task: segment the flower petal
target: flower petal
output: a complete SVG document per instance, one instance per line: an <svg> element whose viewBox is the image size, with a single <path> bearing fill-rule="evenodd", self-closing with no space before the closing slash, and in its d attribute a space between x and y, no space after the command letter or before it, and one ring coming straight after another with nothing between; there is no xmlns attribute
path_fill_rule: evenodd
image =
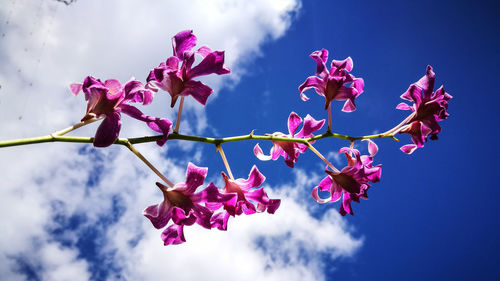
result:
<svg viewBox="0 0 500 281"><path fill-rule="evenodd" d="M405 145L400 148L400 150L407 154L411 154L418 148L417 145L411 144L407 144L409 145Z"/></svg>
<svg viewBox="0 0 500 281"><path fill-rule="evenodd" d="M424 100L426 100L430 98L432 94L434 87L435 78L435 74L433 71L432 66L428 65L426 70L426 74L418 81L414 84L417 86L422 89Z"/></svg>
<svg viewBox="0 0 500 281"><path fill-rule="evenodd" d="M292 137L294 136L296 131L302 122L302 118L298 116L295 112L291 112L289 116L287 126L288 124L288 130L289 132Z"/></svg>
<svg viewBox="0 0 500 281"><path fill-rule="evenodd" d="M121 116L119 112L113 112L106 115L105 119L101 123L96 132L95 139L94 137L93 143L95 147L105 147L109 146L115 142L118 138L121 126L121 122L120 120Z"/></svg>
<svg viewBox="0 0 500 281"><path fill-rule="evenodd" d="M331 67L334 67L338 69L344 69L348 71L348 72L352 71L353 67L353 62L351 57L349 57L342 61L332 60Z"/></svg>
<svg viewBox="0 0 500 281"><path fill-rule="evenodd" d="M413 108L407 104L403 102L401 103L399 103L396 108L396 109L403 110L412 110L413 112Z"/></svg>
<svg viewBox="0 0 500 281"><path fill-rule="evenodd" d="M193 96L193 98L203 105L205 105L208 98L212 93L213 91L211 88L201 82L197 81L189 80L184 84L184 89L181 93L181 95L185 96L189 95Z"/></svg>
<svg viewBox="0 0 500 281"><path fill-rule="evenodd" d="M227 230L227 228L228 220L230 216L228 212L227 211L223 211L215 214L211 217L211 228L217 228L220 230Z"/></svg>
<svg viewBox="0 0 500 281"><path fill-rule="evenodd" d="M320 121L315 120L312 116L308 114L304 119L304 122L303 126L301 130L295 137L300 138L308 138L313 136L313 133L321 129L325 122L325 119L319 120Z"/></svg>
<svg viewBox="0 0 500 281"><path fill-rule="evenodd" d="M82 89L83 84L77 83L73 83L69 85L69 86L71 93L75 95L76 96Z"/></svg>
<svg viewBox="0 0 500 281"><path fill-rule="evenodd" d="M199 167L190 162L189 161L186 173L186 183L185 181L186 188L184 192L184 194L193 194L198 187L202 185L207 174L208 168L204 167Z"/></svg>
<svg viewBox="0 0 500 281"><path fill-rule="evenodd" d="M164 135L162 138L156 141L159 146L163 146L167 140L170 130L172 126L172 122L167 119L148 116L143 114L140 110L132 106L125 104L120 104L120 108L122 112L136 119L145 122L153 130Z"/></svg>
<svg viewBox="0 0 500 281"><path fill-rule="evenodd" d="M328 72L325 64L327 60L328 56L328 52L326 49L322 49L311 53L310 57L317 63L316 71L316 75L317 75L323 78L327 76Z"/></svg>
<svg viewBox="0 0 500 281"><path fill-rule="evenodd" d="M173 54L182 61L184 58L184 52L189 51L193 50L192 49L196 44L197 39L192 30L186 30L178 33L172 38Z"/></svg>
<svg viewBox="0 0 500 281"><path fill-rule="evenodd" d="M263 154L263 152L258 143L254 147L253 151L255 156L260 160L265 161L271 160L271 155L267 155Z"/></svg>
<svg viewBox="0 0 500 281"><path fill-rule="evenodd" d="M228 67L224 65L224 51L215 51L206 55L206 57L196 66L189 71L188 76L190 80L195 77L200 76L206 75L214 73L220 75L230 73L230 71Z"/></svg>
<svg viewBox="0 0 500 281"><path fill-rule="evenodd" d="M173 208L169 205L168 201L161 201L163 202L157 205L153 205L148 207L143 211L143 215L149 219L155 228L160 229L167 225L167 224L171 218L171 208Z"/></svg>
<svg viewBox="0 0 500 281"><path fill-rule="evenodd" d="M311 76L306 79L304 83L299 86L299 91L301 95L301 99L305 101L307 101L309 98L302 93L310 88L314 88L318 94L323 96L325 95L326 87L326 82L322 79L321 79L316 76Z"/></svg>
<svg viewBox="0 0 500 281"><path fill-rule="evenodd" d="M186 242L183 232L183 225L181 225L173 224L164 230L161 235L161 239L165 242L164 243L165 246L170 245L174 245L181 244L185 242Z"/></svg>

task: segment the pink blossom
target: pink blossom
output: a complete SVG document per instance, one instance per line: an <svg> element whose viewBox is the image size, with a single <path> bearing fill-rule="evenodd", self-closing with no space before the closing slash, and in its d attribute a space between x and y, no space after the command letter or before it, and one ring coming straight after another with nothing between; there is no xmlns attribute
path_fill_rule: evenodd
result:
<svg viewBox="0 0 500 281"><path fill-rule="evenodd" d="M123 86L117 79L109 79L104 82L91 76L87 76L82 84L75 83L70 85L70 90L76 96L80 91L84 92L87 103L87 110L85 115L80 121L85 121L97 117L104 117L104 119L98 128L93 142L95 147L106 147L114 143L118 138L121 127L121 113L124 113L134 118L144 122L153 130L163 134L163 137L156 143L161 146L166 142L172 123L166 119L147 116L135 107L127 103L136 102L146 105L152 102L153 96L151 92L143 87L142 83L134 79L132 79Z"/></svg>
<svg viewBox="0 0 500 281"><path fill-rule="evenodd" d="M299 154L304 153L307 149L307 144L283 141L272 141L273 145L270 151L270 155L265 155L259 145L257 143L254 148L254 153L258 159L265 161L270 160L276 160L281 156L285 157L285 162L289 167L293 168L298 159ZM302 129L297 133L298 128L302 123L302 119L293 111L288 118L288 128L289 134L278 132L273 133L271 136L289 138L308 138L313 136L313 132L321 129L324 124L325 120L318 121L313 118L309 114L305 117Z"/></svg>
<svg viewBox="0 0 500 281"><path fill-rule="evenodd" d="M160 204L149 206L142 212L152 223L155 228L160 229L166 226L172 220L173 224L168 227L163 231L162 236L165 245L174 244L179 244L185 242L183 231L183 226L196 223L208 229L214 227L210 221L214 211L201 204L217 204L221 203L228 204L234 204L236 198L236 194L222 194L214 184L210 183L206 188L195 194L196 189L203 184L208 169L199 167L189 162L187 169L185 182L176 184L173 188L168 188L159 182L157 185L163 193L164 200Z"/></svg>
<svg viewBox="0 0 500 281"><path fill-rule="evenodd" d="M192 51L196 44L197 39L192 30L185 30L175 35L172 40L173 50L173 56L169 57L166 61L161 63L158 67L151 70L147 80L147 87L155 92L159 88L169 93L171 97L171 107L174 106L179 96L186 96L190 95L201 104L205 105L209 95L214 91L211 88L199 81L192 80L196 77L207 75L214 73L220 75L229 73L230 71L228 67L224 65L224 51L212 51L209 47L203 46L196 51ZM201 55L202 61L193 68L192 66L195 60L195 54Z"/></svg>
<svg viewBox="0 0 500 281"><path fill-rule="evenodd" d="M372 166L373 156L377 153L378 149L377 145L368 139L368 150L370 155L361 155L358 150L346 147L340 148L339 153L345 153L348 163L340 172L335 172L327 170L325 171L328 175L312 190L312 197L319 203L336 202L342 197L339 213L344 216L348 213L352 215L351 201L359 202L359 198L367 199L367 191L370 186L369 182L379 182L381 175L381 165ZM329 192L329 198L322 198L318 195L319 191Z"/></svg>
<svg viewBox="0 0 500 281"><path fill-rule="evenodd" d="M364 87L364 82L362 78L356 78L352 75L348 73L353 69L353 60L349 57L342 61L332 60L330 71L327 69L326 64L328 57L328 52L325 48L321 50L313 52L310 56L317 64L316 73L317 76L311 76L307 78L303 84L299 86L300 96L302 100L306 101L309 99L303 92L309 89L314 88L317 93L325 98L325 109L328 108L332 100L345 101L342 111L347 112L353 112L356 108L354 101L363 91Z"/></svg>
<svg viewBox="0 0 500 281"><path fill-rule="evenodd" d="M445 119L450 115L447 113L448 105L448 101L453 97L444 91L443 85L433 93L435 78L435 74L431 66L427 66L426 74L418 81L410 86L406 92L400 98L413 102L412 107L405 103L401 103L395 108L403 110L411 110L414 116L408 121L406 126L399 133L408 133L411 137L413 144L404 145L400 148L405 153L410 154L418 148L423 147L429 135L431 140L436 140L441 128L437 122Z"/></svg>

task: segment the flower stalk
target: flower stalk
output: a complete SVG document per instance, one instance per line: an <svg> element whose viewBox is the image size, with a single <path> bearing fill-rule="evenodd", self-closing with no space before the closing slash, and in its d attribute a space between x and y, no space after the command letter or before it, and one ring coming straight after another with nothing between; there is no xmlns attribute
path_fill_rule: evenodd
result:
<svg viewBox="0 0 500 281"><path fill-rule="evenodd" d="M226 157L221 145L219 144L217 144L216 147L217 150L220 154L226 169L228 173L230 179L233 180L234 180L234 176L233 175Z"/></svg>
<svg viewBox="0 0 500 281"><path fill-rule="evenodd" d="M175 127L173 131L173 133L178 133L180 124L180 121L182 113L184 100L184 96L181 96L178 112L176 122Z"/></svg>
<svg viewBox="0 0 500 281"><path fill-rule="evenodd" d="M74 125L69 127L55 132L50 135L57 136L62 136L74 130L84 126L100 120L104 118L105 117L95 117L90 119L74 124L76 125Z"/></svg>
<svg viewBox="0 0 500 281"><path fill-rule="evenodd" d="M171 188L175 187L174 186L174 184L170 181L155 167L138 151L135 149L133 145L129 141L125 141L125 146L131 151L142 161L159 177Z"/></svg>
<svg viewBox="0 0 500 281"><path fill-rule="evenodd" d="M340 173L340 171L324 157L318 150L314 148L314 146L308 142L306 143L309 149L318 156L321 160L325 162L329 168L330 168L334 171L338 173Z"/></svg>

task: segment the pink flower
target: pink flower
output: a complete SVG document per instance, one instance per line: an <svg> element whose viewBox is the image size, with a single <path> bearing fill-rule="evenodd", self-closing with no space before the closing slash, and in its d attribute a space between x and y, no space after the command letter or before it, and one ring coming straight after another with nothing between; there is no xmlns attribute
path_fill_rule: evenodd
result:
<svg viewBox="0 0 500 281"><path fill-rule="evenodd" d="M222 194L212 182L201 192L195 193L196 189L203 184L207 173L207 168L198 167L189 162L187 169L185 182L176 184L173 188L168 188L159 182L157 185L163 193L164 199L160 204L147 207L143 213L152 223L155 228L160 229L164 227L172 220L173 224L166 228L161 235L165 245L185 243L183 232L183 226L196 223L208 229L212 228L211 218L214 212L202 204L218 203L233 204L236 199L236 194Z"/></svg>
<svg viewBox="0 0 500 281"><path fill-rule="evenodd" d="M213 217L213 223L220 229L226 229L229 216L241 215L243 213L247 215L253 214L257 212L262 212L266 211L273 215L280 205L281 199L269 199L263 187L257 189L253 189L262 185L265 180L265 176L254 165L251 170L247 179L239 178L235 180L231 180L224 172L221 173L225 183L223 190L223 193L228 194L233 194L237 195L236 201L226 201L225 203L207 204L208 207L212 209L218 209L223 206L226 211L218 214L219 215Z"/></svg>
<svg viewBox="0 0 500 281"><path fill-rule="evenodd" d="M289 142L285 141L273 141L273 145L270 151L270 155L264 155L262 150L257 143L254 148L254 153L258 159L263 160L261 161L275 160L282 156L285 158L285 162L289 167L293 168L295 163L298 161L298 157L300 153L304 153L307 149L307 145L302 143ZM293 111L288 118L288 135L280 132L274 132L271 136L289 138L308 138L313 136L313 132L321 129L324 124L325 120L318 121L309 115L304 118L304 123L302 128L297 134L296 132L303 120Z"/></svg>
<svg viewBox="0 0 500 281"><path fill-rule="evenodd" d="M345 101L342 111L347 112L353 112L356 108L354 101L354 99L362 93L364 88L364 82L362 78L356 78L352 75L348 73L353 69L353 60L349 57L342 61L333 60L329 72L325 64L328 57L328 52L325 48L321 50L313 52L310 56L317 63L316 74L318 76L311 76L307 78L303 84L299 86L300 95L302 100L306 101L309 99L303 92L313 87L317 93L325 98L325 109L327 109L332 100Z"/></svg>
<svg viewBox="0 0 500 281"><path fill-rule="evenodd" d="M121 113L124 113L134 118L144 122L153 130L163 134L163 138L157 141L157 144L161 146L166 142L172 124L168 119L146 116L140 110L127 104L131 102L138 102L146 105L152 102L153 97L151 92L143 87L142 83L136 80L132 79L122 86L118 80L110 79L104 82L91 76L87 76L82 84L70 84L70 90L76 96L80 91L84 92L87 103L87 110L85 115L80 121L85 121L97 117L104 117L104 119L98 128L93 142L95 147L106 147L114 143L118 138L121 127Z"/></svg>
<svg viewBox="0 0 500 281"><path fill-rule="evenodd" d="M203 46L196 51L192 50L196 44L196 38L191 29L177 33L172 39L173 51L173 55L163 62L156 68L151 71L147 79L147 87L155 92L159 88L167 92L171 95L171 107L174 106L179 96L186 96L190 95L201 104L205 105L209 95L214 91L211 88L199 81L192 80L193 78L214 73L220 75L229 73L230 71L228 67L224 65L224 51L212 51L209 47ZM192 67L195 60L195 54L200 55L203 59L197 66ZM182 63L180 67L178 63Z"/></svg>
<svg viewBox="0 0 500 281"><path fill-rule="evenodd" d="M423 147L429 135L431 140L437 140L437 134L442 130L437 122L445 119L450 115L447 113L448 105L448 101L453 97L444 91L443 85L433 93L435 78L435 74L431 66L427 66L426 74L418 81L410 86L406 92L400 96L401 98L415 103L411 106L405 103L401 103L395 108L403 110L411 110L414 116L408 121L406 126L399 133L409 133L414 144L405 145L400 148L405 153L410 154L418 148Z"/></svg>
<svg viewBox="0 0 500 281"><path fill-rule="evenodd" d="M345 153L348 163L340 172L324 171L328 174L312 192L312 196L318 203L337 202L342 196L342 203L339 210L340 214L344 216L348 213L352 215L351 201L359 202L359 198L367 199L367 190L371 185L367 182L379 182L381 175L381 165L372 166L373 156L377 153L378 149L377 145L368 139L368 148L370 155L360 155L358 150L345 147L340 149L338 153ZM325 199L320 197L318 191L325 191L329 193L329 197Z"/></svg>

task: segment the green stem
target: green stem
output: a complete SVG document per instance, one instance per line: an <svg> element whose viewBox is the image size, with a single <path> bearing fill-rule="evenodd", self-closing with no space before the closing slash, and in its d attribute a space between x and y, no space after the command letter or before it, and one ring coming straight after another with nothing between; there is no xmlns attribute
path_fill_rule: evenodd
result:
<svg viewBox="0 0 500 281"><path fill-rule="evenodd" d="M169 140L181 140L205 143L213 144L215 145L223 143L250 140L279 141L302 143L306 144L308 142L330 137L352 141L365 139L386 138L392 138L397 141L399 141L392 135L379 134L353 137L345 135L327 132L316 136L304 139L298 138L294 138L278 137L270 135L258 135L250 134L246 135L222 138L215 138L185 135L173 133L169 135ZM62 136L51 134L53 135L49 135L30 138L0 141L0 148L40 143L53 142L93 143L93 137L82 137ZM114 144L126 145L126 141L135 144L153 142L162 138L162 134L155 136L149 136L133 138L119 138Z"/></svg>

